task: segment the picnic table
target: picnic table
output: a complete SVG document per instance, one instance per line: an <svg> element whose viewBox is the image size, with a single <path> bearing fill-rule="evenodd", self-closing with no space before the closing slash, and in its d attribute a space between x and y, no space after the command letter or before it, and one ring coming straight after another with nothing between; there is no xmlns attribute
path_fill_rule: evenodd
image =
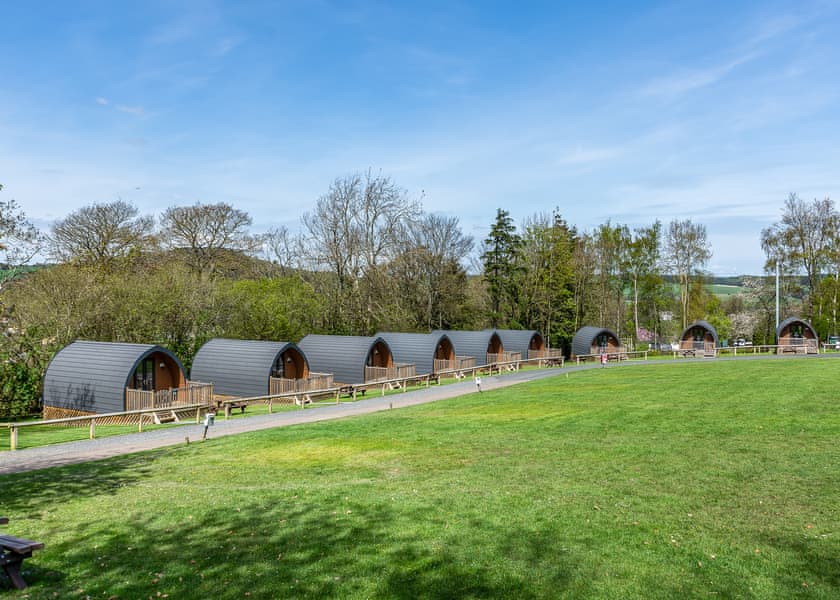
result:
<svg viewBox="0 0 840 600"><path fill-rule="evenodd" d="M0 535L0 564L11 581L13 586L18 589L25 589L27 585L21 574L21 568L23 560L32 556L32 552L44 548L44 543L7 535ZM7 517L0 517L0 524L7 524L9 520Z"/></svg>

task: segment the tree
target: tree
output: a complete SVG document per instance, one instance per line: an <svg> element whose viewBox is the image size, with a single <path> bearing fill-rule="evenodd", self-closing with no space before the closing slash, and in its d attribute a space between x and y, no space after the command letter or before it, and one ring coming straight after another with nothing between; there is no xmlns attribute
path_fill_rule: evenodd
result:
<svg viewBox="0 0 840 600"><path fill-rule="evenodd" d="M639 308L642 301L646 301L650 310L649 325L653 325L654 337L657 329L658 319L655 298L662 285L660 270L661 223L657 219L652 226L634 229L634 234L626 248L626 252L624 260L624 270L629 281L632 296L634 335L638 338L641 325L639 314Z"/></svg>
<svg viewBox="0 0 840 600"><path fill-rule="evenodd" d="M6 201L0 201L0 290L4 283L12 279L17 275L19 267L27 263L34 258L41 249L43 244L43 237L36 228L28 219L15 200L11 199ZM0 191L4 188L0 184Z"/></svg>
<svg viewBox="0 0 840 600"><path fill-rule="evenodd" d="M247 212L235 208L229 204L222 202L215 204L207 204L197 203L191 206L168 208L161 216L161 237L167 247L182 254L187 264L203 278L216 274L226 259L241 252L246 254L256 252L261 244L261 240L249 234L248 228L253 221Z"/></svg>
<svg viewBox="0 0 840 600"><path fill-rule="evenodd" d="M466 273L462 264L473 248L473 238L463 234L457 217L450 217L434 214L428 214L417 220L409 231L405 247L389 265L387 275L394 281L399 292L397 300L404 312L412 315L406 328L424 331L453 328L462 322L461 307L466 301Z"/></svg>
<svg viewBox="0 0 840 600"><path fill-rule="evenodd" d="M707 240L706 227L701 224L695 224L689 219L672 221L669 225L666 237L666 263L678 280L682 323L683 330L688 320L692 284L694 278L702 273L702 269L706 265L712 254Z"/></svg>
<svg viewBox="0 0 840 600"><path fill-rule="evenodd" d="M272 227L261 236L263 247L263 255L277 266L281 276L289 276L295 268L299 268L303 252L302 247L302 241L299 236L292 235L286 226Z"/></svg>
<svg viewBox="0 0 840 600"><path fill-rule="evenodd" d="M50 253L56 261L108 266L138 250L149 246L154 238L151 234L154 223L153 218L139 215L138 209L130 203L120 200L110 203L93 204L74 211L65 218L54 223L50 237Z"/></svg>
<svg viewBox="0 0 840 600"><path fill-rule="evenodd" d="M567 346L574 331L574 275L573 254L575 246L576 234L556 210L551 214L538 214L525 221L522 239L521 255L524 267L522 290L520 297L519 319L523 326L541 331L551 347Z"/></svg>
<svg viewBox="0 0 840 600"><path fill-rule="evenodd" d="M761 245L767 257L766 269L775 268L777 262L784 271L805 274L808 282L807 315L809 320L814 318L814 299L817 293L821 275L828 262L833 239L840 223L840 217L835 208L833 201L828 198L807 203L792 192L786 200L781 221L763 230L761 234Z"/></svg>
<svg viewBox="0 0 840 600"><path fill-rule="evenodd" d="M514 313L521 283L522 268L519 253L522 242L508 211L498 209L495 221L488 236L484 241L484 250L481 257L491 305L490 321L492 327L508 327L517 326L514 322Z"/></svg>
<svg viewBox="0 0 840 600"><path fill-rule="evenodd" d="M306 251L311 269L328 273L327 277L318 277L312 280L329 300L331 326L327 329L348 333L369 333L376 328L378 314L384 309L383 300L393 292L387 279L385 265L396 257L406 245L408 233L420 214L420 203L412 199L387 176L374 175L369 171L364 175L356 174L334 180L328 192L319 198L313 212L304 214L302 219L305 232Z"/></svg>
<svg viewBox="0 0 840 600"><path fill-rule="evenodd" d="M613 225L609 221L597 228L592 235L592 245L595 261L595 297L598 308L598 323L609 326L621 337L625 328L626 306L624 294L625 283L624 278L625 256L630 245L630 234L628 228L622 225Z"/></svg>

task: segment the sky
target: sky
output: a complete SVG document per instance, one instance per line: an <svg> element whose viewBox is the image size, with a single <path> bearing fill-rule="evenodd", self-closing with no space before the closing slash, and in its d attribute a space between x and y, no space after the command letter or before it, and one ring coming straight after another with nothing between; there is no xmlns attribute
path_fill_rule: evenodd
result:
<svg viewBox="0 0 840 600"><path fill-rule="evenodd" d="M486 237L498 208L506 209L520 226L529 215L555 210L582 232L609 221L634 228L684 218L705 226L713 255L706 269L718 276L762 273L761 230L780 220L785 199L792 192L807 200L840 196L840 0L786 2L474 2L190 1L98 2L6 2L0 30L0 200L14 199L41 230L83 206L123 199L156 216L168 207L225 201L251 214L254 233L283 225L293 231L334 179L369 170L388 176L429 211L458 217L465 232L478 242Z"/></svg>

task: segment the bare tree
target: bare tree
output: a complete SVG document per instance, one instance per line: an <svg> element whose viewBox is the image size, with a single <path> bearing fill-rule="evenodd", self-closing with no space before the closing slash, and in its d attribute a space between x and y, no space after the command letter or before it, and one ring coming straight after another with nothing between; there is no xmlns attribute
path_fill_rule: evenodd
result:
<svg viewBox="0 0 840 600"><path fill-rule="evenodd" d="M263 247L263 255L279 268L280 274L284 276L289 275L295 268L299 268L303 252L301 236L291 234L286 226L279 226L270 229L261 236Z"/></svg>
<svg viewBox="0 0 840 600"><path fill-rule="evenodd" d="M248 228L253 221L247 212L236 209L228 203L207 204L197 203L191 206L168 208L161 216L161 237L167 247L183 253L187 263L195 272L204 277L214 274L218 269L220 261L232 253L252 253L259 250L261 243L260 239L249 234Z"/></svg>
<svg viewBox="0 0 840 600"><path fill-rule="evenodd" d="M54 222L49 240L51 256L56 260L64 262L74 262L104 266L119 258L123 258L137 250L149 246L153 240L151 233L154 225L154 218L146 216L140 216L138 208L127 202L119 200L114 202L94 204L77 210L71 213L64 219Z"/></svg>
<svg viewBox="0 0 840 600"><path fill-rule="evenodd" d="M833 202L828 198L807 203L793 193L787 198L781 221L762 231L761 238L762 247L767 257L766 269L775 268L777 260L780 267L788 272L805 272L809 287L807 308L809 320L814 318L814 298L817 293L822 271L826 266L829 258L832 241L840 219Z"/></svg>
<svg viewBox="0 0 840 600"><path fill-rule="evenodd" d="M15 200L0 201L0 266L5 268L0 277L0 285L14 277L18 273L18 268L33 259L43 246L43 237L36 228L28 219ZM0 185L0 191L4 187Z"/></svg>
<svg viewBox="0 0 840 600"><path fill-rule="evenodd" d="M349 324L349 330L360 332L371 329L379 301L378 294L386 284L384 265L398 254L407 238L410 223L416 220L420 212L420 204L412 199L388 177L368 172L364 175L357 174L335 179L327 193L319 198L313 212L304 214L302 220L305 232L307 253L312 268L334 274L334 285L325 291L331 298L333 327L340 329ZM321 278L322 283L328 282L329 278Z"/></svg>
<svg viewBox="0 0 840 600"><path fill-rule="evenodd" d="M702 269L708 262L712 254L707 239L706 227L701 224L695 224L689 219L672 221L669 225L666 237L666 252L665 261L668 266L677 277L679 285L682 326L686 327L692 281L694 277L702 273Z"/></svg>

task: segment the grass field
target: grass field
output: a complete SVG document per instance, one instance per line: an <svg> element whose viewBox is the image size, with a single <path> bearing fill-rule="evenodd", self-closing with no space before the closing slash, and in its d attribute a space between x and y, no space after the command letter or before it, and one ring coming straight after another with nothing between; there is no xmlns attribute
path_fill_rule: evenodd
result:
<svg viewBox="0 0 840 600"><path fill-rule="evenodd" d="M4 598L484 598L631 597L832 598L840 597L840 445L840 411L835 394L840 368L836 357L780 360L692 361L598 369L417 407L346 420L265 431L98 462L0 478L0 513L13 519L3 530L47 543L28 563L29 590L0 592Z"/></svg>

